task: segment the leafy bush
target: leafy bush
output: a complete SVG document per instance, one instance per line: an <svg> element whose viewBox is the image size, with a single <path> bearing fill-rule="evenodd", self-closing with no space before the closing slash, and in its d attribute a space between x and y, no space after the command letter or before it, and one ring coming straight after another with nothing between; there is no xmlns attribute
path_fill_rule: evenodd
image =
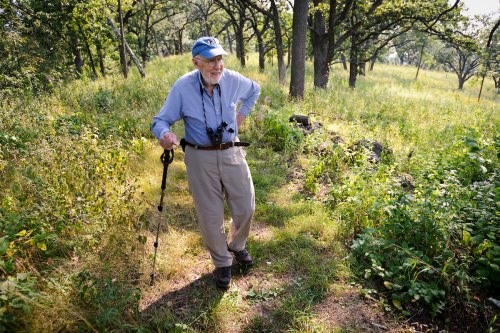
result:
<svg viewBox="0 0 500 333"><path fill-rule="evenodd" d="M128 152L124 143L119 137L101 134L93 125L102 125L101 120L90 113L78 112L63 114L52 114L50 98L40 96L38 101L11 102L0 115L0 121L3 125L0 135L0 228L0 275L9 293L2 293L2 311L0 315L0 322L15 322L19 326L23 324L21 318L36 298L44 282L32 277L24 279L26 267L44 270L53 259L80 254L85 251L95 249L99 243L100 236L112 225L121 224L132 226L132 221L137 221L139 215L136 195L136 187L128 177ZM137 121L116 131L128 131L137 126ZM142 150L137 143L137 151Z"/></svg>
<svg viewBox="0 0 500 333"><path fill-rule="evenodd" d="M402 304L408 304L422 300L432 307L433 314L437 314L443 309L446 286L446 267L454 261L453 253L446 249L446 239L445 230L436 222L434 208L430 202L424 199L430 193L423 193L423 198L414 204L405 194L394 195L386 205L386 217L379 227L368 229L354 241L352 247L353 253L363 266L365 278L377 278L391 293L393 303L398 309L403 309Z"/></svg>
<svg viewBox="0 0 500 333"><path fill-rule="evenodd" d="M306 190L312 193L316 193L322 185L331 183L337 179L341 170L345 154L343 145L333 142L324 131L317 131L306 137L304 144L305 148L305 151L314 156L312 164L306 171L304 183L304 186Z"/></svg>
<svg viewBox="0 0 500 333"><path fill-rule="evenodd" d="M460 158L429 163L433 171L424 171L427 180L418 187L413 195L403 193L393 192L387 201L377 203L377 207L383 207L381 223L372 228L367 228L354 242L352 246L353 253L365 278L373 279L388 289L394 306L405 311L415 303L423 302L431 307L433 316L440 313L446 304L463 297L469 297L468 292L475 284L493 292L498 291L499 279L500 249L498 241L499 227L497 186L499 182L498 172L491 166L497 163L496 150L484 140L465 138L454 145L454 155ZM477 142L483 142L482 147Z"/></svg>
<svg viewBox="0 0 500 333"><path fill-rule="evenodd" d="M473 273L483 286L496 292L500 289L500 217L498 214L500 202L499 197L498 190L500 183L500 178L496 169L490 178L484 181L475 183L469 186L467 200L459 216L462 223L462 241L469 251L469 253L474 259L470 268Z"/></svg>
<svg viewBox="0 0 500 333"><path fill-rule="evenodd" d="M16 277L10 276L7 279L0 283L0 332L11 331L15 331L21 326L16 317L29 315L32 310L32 303L36 301L39 296L34 290L34 286L36 279L25 273L18 273Z"/></svg>
<svg viewBox="0 0 500 333"><path fill-rule="evenodd" d="M129 321L133 321L139 319L140 315L138 306L138 302L140 298L140 290L133 288L128 285L122 286L108 273L106 277L95 276L85 270L78 274L76 280L78 295L79 299L87 309L92 314L89 318L89 323L101 332L109 331L113 328L123 328L123 322L125 317Z"/></svg>
<svg viewBox="0 0 500 333"><path fill-rule="evenodd" d="M299 129L291 125L288 120L284 120L281 116L273 112L266 113L264 120L264 124L262 141L272 146L274 150L278 151L291 150L296 149L300 145L304 138L303 132Z"/></svg>

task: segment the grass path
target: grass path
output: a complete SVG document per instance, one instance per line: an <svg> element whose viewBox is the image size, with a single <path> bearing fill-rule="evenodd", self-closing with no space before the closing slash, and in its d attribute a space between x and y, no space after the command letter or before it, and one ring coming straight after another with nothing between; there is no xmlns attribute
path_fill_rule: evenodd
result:
<svg viewBox="0 0 500 333"><path fill-rule="evenodd" d="M255 178L257 198L257 210L248 245L255 259L255 266L247 272L240 271L237 266L233 266L233 282L227 293L217 290L214 285L211 273L213 269L208 253L204 248L198 232L193 204L188 191L182 151L175 149L175 159L169 170L163 217L155 209L160 196L161 165L158 159L162 150L150 147L145 155L145 159L136 165L140 185L144 190L150 223L145 255L142 259L144 272L150 271L156 222L163 218L159 241L156 283L154 287L149 287L149 275L145 274L140 283L141 297L139 308L148 326L160 329L176 329L188 332L279 332L283 331L308 332L403 332L404 328L374 300L363 296L359 288L349 283L350 278L344 251L337 240L326 235L332 221L322 222L325 230L307 230L308 225L315 222L315 218L326 216L319 206L311 209L310 203L303 202L296 194L298 180L288 175L289 169L279 168L278 181L269 185L266 180L273 179L262 166L269 161L259 160L255 150L248 149L248 160ZM292 221L307 221L300 225Z"/></svg>

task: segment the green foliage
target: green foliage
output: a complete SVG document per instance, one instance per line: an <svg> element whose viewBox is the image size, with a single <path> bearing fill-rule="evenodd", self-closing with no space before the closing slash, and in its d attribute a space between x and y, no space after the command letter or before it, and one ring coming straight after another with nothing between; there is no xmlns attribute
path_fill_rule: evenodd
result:
<svg viewBox="0 0 500 333"><path fill-rule="evenodd" d="M377 207L383 207L381 223L365 230L354 242L352 246L353 253L365 277L380 282L390 293L393 305L407 313L414 303L423 302L430 306L433 315L440 313L446 305L458 299L468 297L468 292L473 285L480 285L487 290L494 292L498 289L500 248L498 243L499 227L497 188L499 181L498 172L491 166L498 163L497 153L494 145L484 139L467 137L454 145L454 159L437 165L431 163L432 169L427 182L417 189L412 196L404 193L393 193L385 203L377 203Z"/></svg>
<svg viewBox="0 0 500 333"><path fill-rule="evenodd" d="M91 314L87 323L82 323L82 329L89 325L98 329L99 332L105 332L117 328L123 328L123 322L125 318L128 321L137 321L140 315L138 305L138 301L140 298L140 290L131 288L129 285L122 286L114 279L109 274L105 277L99 276L94 276L87 271L81 271L76 278L76 285L79 298L83 305Z"/></svg>
<svg viewBox="0 0 500 333"><path fill-rule="evenodd" d="M270 112L265 115L263 129L262 128L263 133L262 142L271 146L276 151L292 151L298 149L304 138L303 132L289 123L287 119L283 119L283 115L278 114L274 112Z"/></svg>
<svg viewBox="0 0 500 333"><path fill-rule="evenodd" d="M305 189L310 192L315 193L322 187L322 184L330 184L338 180L342 168L344 164L345 152L343 145L334 143L320 135L320 136L315 134L307 138L306 149L310 149L318 156L315 164L306 171L304 185Z"/></svg>
<svg viewBox="0 0 500 333"><path fill-rule="evenodd" d="M34 291L34 286L37 280L28 273L18 273L15 277L11 276L4 280L0 284L0 332L17 331L21 326L17 318L24 316L28 316L31 314L33 302L36 302L39 297L38 293ZM0 239L0 246L5 247L4 245L5 237ZM4 264L1 260L0 264Z"/></svg>
<svg viewBox="0 0 500 333"><path fill-rule="evenodd" d="M253 303L257 303L266 302L270 300L279 296L279 295L283 290L283 288L278 287L274 287L276 288L266 289L267 288L253 289L249 290L246 294L246 298L250 300Z"/></svg>
<svg viewBox="0 0 500 333"><path fill-rule="evenodd" d="M9 104L4 104L0 117L2 128L0 135L0 171L2 175L0 183L0 277L19 290L4 297L4 310L0 315L0 321L15 321L20 328L24 322L17 316L23 317L17 306L22 299L26 309L36 300L38 288L44 284L43 280L32 283L38 278L18 279L26 274L26 267L35 267L40 270L46 270L48 262L91 251L97 248L101 237L110 226L122 224L130 228L139 227L131 221L137 221L140 214L138 205L137 188L128 173L128 161L135 151L142 153L143 140L133 138L137 132L138 121L125 121L107 120L96 113L83 109L70 113L58 113L62 108L59 101L52 100L49 96L40 96L36 102L28 98L24 101L11 100ZM94 105L102 106L101 110L110 105L109 93L104 90L96 94ZM135 148L129 151L128 144ZM16 298L11 295L23 295Z"/></svg>
<svg viewBox="0 0 500 333"><path fill-rule="evenodd" d="M29 330L25 323L48 325L37 331L105 330L104 324L116 331L238 331L333 331L328 323L319 324L318 310L345 291L345 283L354 272L365 283L374 283L393 305L407 313L423 305L436 314L455 302L475 302L476 292L496 293L498 282L498 149L496 104L487 88L481 105L469 92L449 92L443 73L423 71L419 82L413 82L414 72L408 68L379 66L383 70L362 77L355 91L346 89L343 70L332 65L332 86L325 90L308 90L303 103L289 102L274 81L250 64L245 73L261 83L263 94L255 110L239 132L251 142L247 155L255 186L257 227L247 245L256 261L255 277L263 282L240 294L241 285L247 286L248 277L234 274L235 286L227 295L206 288L213 282L207 274L169 293L165 301L175 298L168 307L159 302L137 315L138 288L142 289L142 298L149 301L158 294L145 285L144 265L151 263L143 245L148 243L150 230L137 231L139 226L156 207L149 200L160 169L156 145L149 132L149 120L157 111L176 76L189 69L189 57L172 57L152 62L156 73L142 80L132 74L127 81L114 78L74 81L46 96L25 95L1 101L0 128L0 274L3 281L11 281L2 299L0 318L8 330ZM202 240L193 237L194 214L189 201L181 162L173 166L175 206L169 210L169 233L161 231L175 264L166 271L166 261L161 260L162 289L173 287L170 283L191 280L193 265L204 272L207 257L191 255L202 251ZM378 164L370 163L364 151L355 152L347 148L364 138L387 143L395 156ZM287 121L290 113L314 112L325 128L307 136ZM101 269L105 262L123 264L137 268L115 276ZM415 178L415 190L401 188L396 176L404 172ZM348 249L354 239L352 271L347 268ZM261 306L269 310L263 318L254 314ZM38 275L24 275L35 270Z"/></svg>
<svg viewBox="0 0 500 333"><path fill-rule="evenodd" d="M462 223L462 243L466 246L474 260L470 268L475 277L482 285L488 289L497 290L500 283L500 241L499 237L500 233L500 219L498 215L499 196L498 192L498 188L500 184L500 178L497 171L494 171L490 178L483 181L472 184L464 194L469 201L465 202L460 215Z"/></svg>
<svg viewBox="0 0 500 333"><path fill-rule="evenodd" d="M433 314L437 314L443 309L445 274L443 267L448 266L453 258L453 252L444 250L446 239L441 228L434 219L434 207L422 201L413 206L406 195L402 194L390 200L386 205L387 218L383 220L379 227L368 229L354 241L352 247L353 253L358 259L364 268L364 278L375 278L379 281L390 291L394 305L402 310L403 306L422 300L433 307Z"/></svg>

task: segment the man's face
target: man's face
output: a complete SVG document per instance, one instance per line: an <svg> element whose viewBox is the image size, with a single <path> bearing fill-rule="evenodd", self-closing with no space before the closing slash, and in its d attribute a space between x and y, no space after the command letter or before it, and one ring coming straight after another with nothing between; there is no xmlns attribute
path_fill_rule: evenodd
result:
<svg viewBox="0 0 500 333"><path fill-rule="evenodd" d="M219 83L223 71L224 65L224 60L222 56L218 56L213 58L206 59L200 55L196 55L192 60L197 69L199 69L204 80L207 85L211 86Z"/></svg>

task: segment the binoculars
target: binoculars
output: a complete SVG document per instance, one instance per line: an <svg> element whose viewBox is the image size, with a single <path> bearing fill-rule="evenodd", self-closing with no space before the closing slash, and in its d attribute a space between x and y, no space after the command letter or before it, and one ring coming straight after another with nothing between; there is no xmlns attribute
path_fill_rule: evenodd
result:
<svg viewBox="0 0 500 333"><path fill-rule="evenodd" d="M219 125L215 131L211 128L207 128L207 134L209 137L213 145L220 145L222 142L223 131L223 127Z"/></svg>
<svg viewBox="0 0 500 333"><path fill-rule="evenodd" d="M215 130L211 128L206 127L207 134L213 145L218 145L222 144L223 133L224 129L229 125L227 123L223 121ZM231 128L227 131L230 133L234 133L234 129Z"/></svg>

